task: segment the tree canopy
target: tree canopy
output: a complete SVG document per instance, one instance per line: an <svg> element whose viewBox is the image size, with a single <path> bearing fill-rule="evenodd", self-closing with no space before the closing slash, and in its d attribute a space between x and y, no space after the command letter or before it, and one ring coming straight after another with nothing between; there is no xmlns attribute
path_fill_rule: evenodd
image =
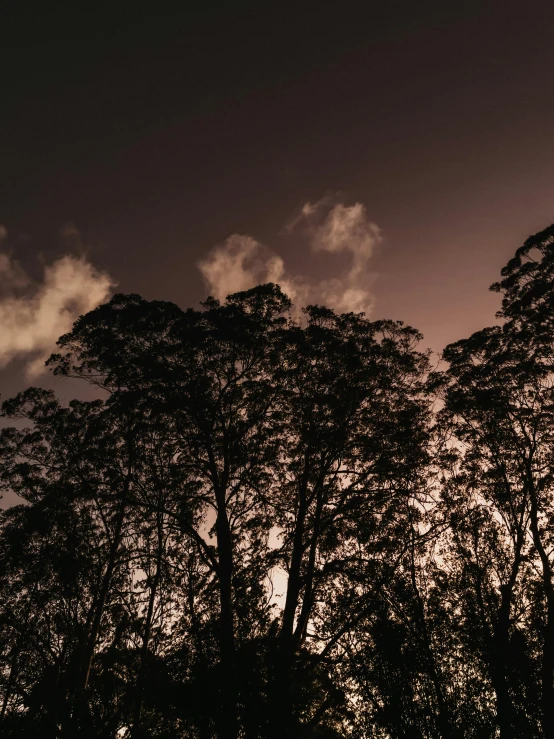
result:
<svg viewBox="0 0 554 739"><path fill-rule="evenodd" d="M20 497L0 518L0 733L7 738L114 739L258 739L282 737L375 739L544 738L554 737L554 226L527 240L491 288L502 295L501 321L445 348L441 370L433 370L419 332L401 323L310 306L294 320L289 299L273 283L229 296L223 304L210 297L198 310L122 294L77 320L48 362L54 373L94 385L98 399L63 401L50 392L34 387L3 403L3 416L16 422L0 431L0 487Z"/></svg>

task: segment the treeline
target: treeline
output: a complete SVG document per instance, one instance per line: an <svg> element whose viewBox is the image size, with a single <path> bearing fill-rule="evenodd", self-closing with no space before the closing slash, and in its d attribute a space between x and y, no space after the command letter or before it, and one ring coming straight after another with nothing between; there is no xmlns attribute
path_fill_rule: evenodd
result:
<svg viewBox="0 0 554 739"><path fill-rule="evenodd" d="M401 324L310 306L300 322L290 319L290 302L275 285L266 285L185 311L172 304L122 294L77 321L48 362L55 373L95 385L99 400L62 402L52 393L34 387L3 404L3 414L17 422L0 433L0 485L25 501L4 511L0 520L0 735L9 739L147 739L385 738L422 739L554 737L554 226L526 241L492 288L502 294L501 323L447 347L440 370L433 369L418 332Z"/></svg>

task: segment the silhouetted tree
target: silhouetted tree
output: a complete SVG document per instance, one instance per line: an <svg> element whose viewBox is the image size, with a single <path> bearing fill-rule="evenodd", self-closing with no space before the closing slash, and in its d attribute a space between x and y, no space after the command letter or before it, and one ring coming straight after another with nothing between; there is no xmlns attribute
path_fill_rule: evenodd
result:
<svg viewBox="0 0 554 739"><path fill-rule="evenodd" d="M422 379L427 367L427 357L416 352L417 332L389 321L371 323L354 314L339 316L326 309L309 308L306 326L289 329L281 359L287 421L280 471L274 478L275 521L283 544L275 551L275 561L287 574L286 594L276 653L274 723L274 731L301 735L301 726L324 721L326 704L336 712L338 699L344 703L347 691L335 668L346 640L373 605L374 591L391 575L408 536L407 513L412 500L425 493L420 474L426 465L427 409L423 395ZM326 665L332 678L331 687L319 706L310 695L308 705L302 706L301 696L294 697L296 681L302 686L310 672Z"/></svg>
<svg viewBox="0 0 554 739"><path fill-rule="evenodd" d="M554 596L553 483L554 231L554 226L526 241L492 288L502 294L501 323L445 348L444 369L431 373L427 353L418 350L419 334L403 324L309 306L300 320L291 319L289 301L275 285L265 285L184 311L172 304L122 294L78 320L48 363L58 375L82 379L97 388L99 400L62 402L51 392L32 388L3 404L3 414L17 423L0 431L0 486L21 498L0 516L0 730L5 737L260 739L281 737L378 739L545 738L554 735Z"/></svg>

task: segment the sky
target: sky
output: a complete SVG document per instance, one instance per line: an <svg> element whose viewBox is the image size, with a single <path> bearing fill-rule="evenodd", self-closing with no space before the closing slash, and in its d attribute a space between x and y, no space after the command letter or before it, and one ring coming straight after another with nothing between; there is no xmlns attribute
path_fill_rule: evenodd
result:
<svg viewBox="0 0 554 739"><path fill-rule="evenodd" d="M403 320L424 333L424 344L436 351L492 322L500 300L487 289L516 249L529 236L554 222L554 4L549 0L457 2L273 3L199 3L196 10L164 11L163 3L130 2L58 4L3 2L0 48L0 393L4 398L28 384L49 384L41 364L75 317L119 292L136 292L148 299L172 300L184 308L198 304L209 292L218 295L268 280L280 282L299 305L319 301L339 310L364 310L369 317Z"/></svg>

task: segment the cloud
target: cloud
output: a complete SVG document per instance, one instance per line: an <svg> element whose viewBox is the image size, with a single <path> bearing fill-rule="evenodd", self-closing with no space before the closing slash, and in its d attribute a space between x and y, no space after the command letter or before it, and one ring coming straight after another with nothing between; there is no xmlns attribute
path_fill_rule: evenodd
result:
<svg viewBox="0 0 554 739"><path fill-rule="evenodd" d="M364 206L360 202L349 206L327 197L315 203L307 202L285 228L285 235L300 234L306 248L315 253L344 254L346 258L335 276L316 281L288 270L283 258L270 248L249 236L236 234L229 237L223 244L216 246L198 266L205 280L208 291L221 301L229 294L268 282L276 282L298 307L316 303L329 306L340 312L371 312L374 302L372 290L373 275L369 269L369 262L382 239L379 227L369 220Z"/></svg>
<svg viewBox="0 0 554 739"><path fill-rule="evenodd" d="M341 277L323 281L318 288L327 303L339 311L370 312L374 302L371 286L373 276L369 271L369 263L377 247L382 241L381 231L378 226L369 220L364 206L360 202L348 207L340 203L331 208L322 224L316 227L312 234L311 246L313 250L334 253L345 252L350 258L350 266ZM310 215L317 213L317 209L311 211Z"/></svg>
<svg viewBox="0 0 554 739"><path fill-rule="evenodd" d="M248 289L254 285L270 282L280 282L284 275L284 263L282 259L253 238L247 235L233 234L225 242L212 250L206 259L201 261L198 266L208 285L212 287L215 295L225 297L230 294Z"/></svg>
<svg viewBox="0 0 554 739"><path fill-rule="evenodd" d="M248 235L232 234L224 243L213 248L206 258L198 263L198 267L204 278L209 293L222 301L230 294L248 289L256 285L270 282L278 283L286 294L294 301L300 300L306 291L302 282L293 276L287 275L283 259L271 249Z"/></svg>
<svg viewBox="0 0 554 739"><path fill-rule="evenodd" d="M114 283L108 275L96 269L86 258L66 255L45 267L43 279L39 284L32 282L19 265L6 254L0 254L0 364L0 369L16 358L27 358L27 373L32 376L39 374L44 368L44 361L54 349L57 338L69 330L77 317L95 308L109 297Z"/></svg>
<svg viewBox="0 0 554 739"><path fill-rule="evenodd" d="M21 267L18 262L12 259L6 254L0 253L0 297L4 295L10 295L17 290L26 287L29 283L29 278Z"/></svg>

